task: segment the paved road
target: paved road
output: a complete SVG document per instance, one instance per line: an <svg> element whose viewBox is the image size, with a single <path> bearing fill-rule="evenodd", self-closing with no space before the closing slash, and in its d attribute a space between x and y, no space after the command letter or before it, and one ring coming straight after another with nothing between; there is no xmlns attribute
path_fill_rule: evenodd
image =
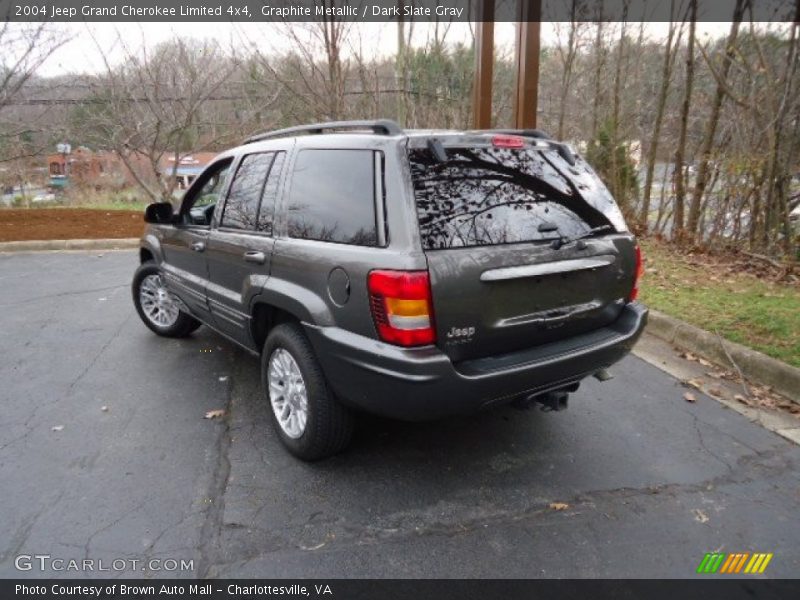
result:
<svg viewBox="0 0 800 600"><path fill-rule="evenodd" d="M297 462L283 451L269 425L267 409L259 394L257 362L205 329L184 341L159 340L137 320L127 288L136 259L133 252L0 255L0 479L4 493L0 511L0 577L38 574L16 572L13 559L20 554L45 554L66 559L193 559L194 569L175 576L357 577L688 577L707 550L775 552L766 575L796 577L800 563L800 448L703 396L694 405L683 401L678 381L634 356L624 360L609 383L587 382L564 413L503 409L475 417L424 424L406 424L364 417L350 451L314 466ZM206 411L225 407L231 414L226 422L203 420ZM550 510L551 502L567 503L567 510ZM138 569L120 576L155 575Z"/></svg>

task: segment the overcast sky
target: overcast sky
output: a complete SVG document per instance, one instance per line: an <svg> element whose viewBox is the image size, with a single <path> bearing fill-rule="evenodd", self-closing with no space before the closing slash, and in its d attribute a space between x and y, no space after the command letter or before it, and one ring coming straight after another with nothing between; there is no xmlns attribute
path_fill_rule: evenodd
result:
<svg viewBox="0 0 800 600"><path fill-rule="evenodd" d="M116 42L121 32L130 47L144 46L151 47L177 36L216 40L224 47L255 44L264 51L286 51L289 47L287 36L281 31L282 24L266 23L186 23L62 23L55 26L72 39L40 68L39 75L47 76L75 73L97 73L103 69L99 47L110 57L112 63L120 61L121 53ZM392 23L360 23L352 25L359 33L365 56L393 54L396 50L396 25ZM514 23L497 23L495 27L496 47L512 48L514 41ZM724 36L729 28L729 23L697 23L699 38ZM542 43L546 45L556 42L560 27L563 35L566 24L542 23ZM466 41L470 39L469 23L452 24L447 40ZM645 23L646 35L654 39L666 38L668 23ZM433 25L429 23L416 23L416 43L423 42ZM638 29L639 23L630 23L629 27Z"/></svg>

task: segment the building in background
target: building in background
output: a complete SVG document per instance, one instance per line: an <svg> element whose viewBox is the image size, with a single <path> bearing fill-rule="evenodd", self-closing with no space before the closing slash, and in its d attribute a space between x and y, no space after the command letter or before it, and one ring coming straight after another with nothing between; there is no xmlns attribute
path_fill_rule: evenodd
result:
<svg viewBox="0 0 800 600"><path fill-rule="evenodd" d="M47 164L49 179L49 187L53 190L62 190L68 185L90 186L96 188L107 187L124 187L136 185L136 179L126 164L113 152L100 151L96 152L84 146L80 146L73 150L64 147L64 151L47 155ZM157 177L175 178L175 192L187 189L195 179L217 154L210 152L200 152L176 156L171 153L165 153L159 161ZM128 161L138 174L146 178L148 170L145 156L133 155Z"/></svg>
<svg viewBox="0 0 800 600"><path fill-rule="evenodd" d="M160 162L160 175L164 177L174 177L176 180L175 190L184 190L188 188L195 179L214 158L217 154L210 152L199 152L180 156L173 154L165 155Z"/></svg>

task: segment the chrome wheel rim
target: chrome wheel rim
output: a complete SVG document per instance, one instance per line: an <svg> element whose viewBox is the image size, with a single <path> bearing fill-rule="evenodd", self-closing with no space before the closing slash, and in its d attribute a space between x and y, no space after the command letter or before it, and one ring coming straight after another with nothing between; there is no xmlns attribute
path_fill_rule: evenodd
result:
<svg viewBox="0 0 800 600"><path fill-rule="evenodd" d="M292 355L286 349L278 348L271 353L268 366L268 382L270 402L277 421L284 433L292 439L296 439L302 436L305 430L308 416L308 399L305 383L298 365Z"/></svg>
<svg viewBox="0 0 800 600"><path fill-rule="evenodd" d="M179 315L179 308L175 298L166 288L160 274L152 274L146 276L142 281L139 292L139 301L145 315L150 322L160 328L168 328L175 324Z"/></svg>

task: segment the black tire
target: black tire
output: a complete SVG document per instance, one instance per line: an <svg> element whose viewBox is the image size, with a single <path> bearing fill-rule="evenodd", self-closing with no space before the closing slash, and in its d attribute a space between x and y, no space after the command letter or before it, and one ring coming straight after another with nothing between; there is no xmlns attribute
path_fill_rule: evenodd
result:
<svg viewBox="0 0 800 600"><path fill-rule="evenodd" d="M354 419L351 411L340 403L329 388L309 341L299 325L292 323L284 323L274 327L268 336L263 349L261 361L262 385L273 425L284 446L295 456L306 461L314 461L334 455L343 450L351 442L354 426ZM287 350L296 363L304 380L307 399L307 419L304 431L298 438L292 438L282 428L272 408L268 378L269 361L274 352L280 348Z"/></svg>
<svg viewBox="0 0 800 600"><path fill-rule="evenodd" d="M160 274L160 269L153 261L148 261L140 265L134 275L132 285L132 295L135 308L141 319L147 327L160 336L175 338L185 337L189 335L201 325L201 322L184 312L180 310L176 320L171 326L161 326L153 322L146 314L141 304L140 295L140 290L142 283L147 276Z"/></svg>

